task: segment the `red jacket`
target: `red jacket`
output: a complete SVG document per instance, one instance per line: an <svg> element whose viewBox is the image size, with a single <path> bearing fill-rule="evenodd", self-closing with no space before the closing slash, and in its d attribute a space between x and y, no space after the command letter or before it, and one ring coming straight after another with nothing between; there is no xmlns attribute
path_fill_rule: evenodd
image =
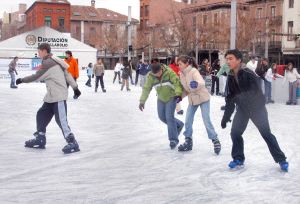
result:
<svg viewBox="0 0 300 204"><path fill-rule="evenodd" d="M169 67L175 72L178 77L179 75L180 69L177 65L173 64L170 64Z"/></svg>

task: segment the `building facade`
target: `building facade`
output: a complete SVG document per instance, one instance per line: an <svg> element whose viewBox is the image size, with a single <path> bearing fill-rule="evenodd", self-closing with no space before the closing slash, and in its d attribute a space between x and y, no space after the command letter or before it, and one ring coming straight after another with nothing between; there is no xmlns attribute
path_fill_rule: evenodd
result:
<svg viewBox="0 0 300 204"><path fill-rule="evenodd" d="M68 33L69 33L71 29L70 26L70 16L71 6L69 2L65 0L52 0L48 1L36 1L27 9L25 13L26 15L26 25L24 25L24 27L20 29L22 33L23 32L33 30L37 28L41 27L45 25L61 32Z"/></svg>
<svg viewBox="0 0 300 204"><path fill-rule="evenodd" d="M187 2L180 2L173 0L166 0L162 1L158 0L140 0L140 23L138 39L139 43L139 54L144 53L146 59L154 57L165 59L169 56L175 54L179 54L179 48L180 40L174 35L177 26L178 28L178 23L176 23L176 19L179 19L179 14L181 9L187 7Z"/></svg>
<svg viewBox="0 0 300 204"><path fill-rule="evenodd" d="M19 30L18 29L24 25L26 23L25 12L27 8L27 5L25 4L19 4L19 8L18 11L10 13L4 12L2 19L1 32L1 36L0 41L10 38L19 34Z"/></svg>
<svg viewBox="0 0 300 204"><path fill-rule="evenodd" d="M300 19L300 1L296 0L285 0L283 6L283 31L282 44L282 48L284 63L286 64L289 62L293 62L296 67L300 68L300 23L299 25Z"/></svg>
<svg viewBox="0 0 300 204"><path fill-rule="evenodd" d="M250 12L250 17L254 22L251 42L252 44L252 54L261 56L265 56L266 48L268 49L268 57L271 62L275 62L280 63L282 62L282 54L281 50L282 44L282 37L277 33L282 33L282 27L283 19L282 21L283 13L283 0L248 0L247 3L249 4Z"/></svg>
<svg viewBox="0 0 300 204"><path fill-rule="evenodd" d="M106 58L106 64L111 70L114 66L117 59L122 58L126 58L128 55L128 29L131 29L133 46L135 41L137 32L138 20L134 19L131 20L130 26L129 27L128 16L106 9L102 8L96 8L95 1L91 0L91 6L71 6L71 36L91 46L96 48L98 51L98 57ZM135 49L135 46L132 47Z"/></svg>
<svg viewBox="0 0 300 204"><path fill-rule="evenodd" d="M230 43L230 32L231 0L208 0L206 1L199 1L186 8L182 10L185 14L189 16L192 30L195 34L195 38L193 40L195 41L192 55L194 56L198 59L198 63L200 63L205 59L209 59L210 62L212 62L216 59L221 58L221 59L227 49L229 49ZM248 29L247 25L246 18L249 14L249 6L243 1L239 0L237 6L237 43L236 47L242 50L246 50L250 46L247 39L249 35L248 36L247 29ZM196 57L197 54L196 49L200 50L198 51L198 57Z"/></svg>

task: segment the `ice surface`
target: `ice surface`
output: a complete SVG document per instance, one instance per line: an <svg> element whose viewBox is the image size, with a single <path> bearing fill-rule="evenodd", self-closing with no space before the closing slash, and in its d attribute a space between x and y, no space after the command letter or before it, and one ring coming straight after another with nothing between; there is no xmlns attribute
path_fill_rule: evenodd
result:
<svg viewBox="0 0 300 204"><path fill-rule="evenodd" d="M272 131L276 136L282 149L287 156L290 163L290 169L288 173L281 173L278 166L273 160L265 143L251 122L244 134L246 160L245 169L240 171L230 171L227 167L230 157L231 148L230 127L224 130L220 128L220 122L223 112L219 109L224 102L224 98L214 96L211 100L211 117L222 144L222 153L218 156L214 156L212 143L208 138L202 122L200 111L196 114L194 126L194 148L192 152L186 153L181 153L169 150L166 126L159 121L157 116L155 91L153 91L146 104L144 112L138 110L139 97L141 93L141 87L131 86L131 92L125 91L121 92L119 84L112 84L113 72L106 71L105 82L107 93L94 93L94 88L85 87L86 77L84 71L80 77L79 85L83 95L77 100L73 100L71 90L68 105L68 116L69 124L80 145L81 152L69 155L64 155L61 150L65 143L61 132L53 119L47 130L47 146L45 150L28 149L24 148L24 141L32 138L32 134L35 130L35 116L38 109L42 104L42 100L46 90L43 83L21 84L17 90L9 89L9 79L0 79L0 203L161 203L300 203L300 157L299 153L300 139L300 106L287 106L283 104L273 104L267 106ZM184 111L188 106L185 98L182 104ZM183 121L185 116L176 116ZM185 140L181 134L180 141ZM29 73L25 72L20 75Z"/></svg>

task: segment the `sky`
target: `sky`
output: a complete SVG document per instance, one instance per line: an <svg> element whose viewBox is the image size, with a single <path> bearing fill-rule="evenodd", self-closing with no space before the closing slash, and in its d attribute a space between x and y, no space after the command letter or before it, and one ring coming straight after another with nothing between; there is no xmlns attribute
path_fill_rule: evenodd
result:
<svg viewBox="0 0 300 204"><path fill-rule="evenodd" d="M128 13L128 6L132 6L132 17L138 19L139 19L139 0L96 0L96 7L99 8L105 8L127 15ZM7 1L1 0L0 9L0 18L2 18L4 12L13 12L18 10L18 7L19 3L25 3L27 4L27 8L30 7L35 0L11 0ZM74 5L90 5L91 0L69 0L70 3Z"/></svg>

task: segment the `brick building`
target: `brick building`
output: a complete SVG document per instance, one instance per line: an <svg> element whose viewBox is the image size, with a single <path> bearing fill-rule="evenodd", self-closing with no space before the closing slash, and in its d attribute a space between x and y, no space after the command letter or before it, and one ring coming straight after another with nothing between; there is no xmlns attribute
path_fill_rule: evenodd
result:
<svg viewBox="0 0 300 204"><path fill-rule="evenodd" d="M265 52L265 45L266 39L268 42L268 54L271 61L275 61L280 63L282 60L281 48L282 46L282 37L279 35L272 35L275 33L282 33L282 27L283 19L282 21L283 11L283 0L247 0L250 10L250 14L249 18L253 20L254 23L252 33L252 52L257 55L264 56Z"/></svg>
<svg viewBox="0 0 300 204"><path fill-rule="evenodd" d="M224 54L225 50L229 49L230 41L230 27L231 5L231 0L207 0L205 1L199 1L195 2L191 5L181 11L188 16L189 16L192 30L195 34L195 39L192 40L196 41L191 55L197 56L195 50L197 45L199 50L198 55L198 64L205 58L209 59L212 62L219 57L220 54ZM249 14L249 9L247 3L246 5L244 0L237 0L237 47L242 50L244 50L248 47L247 42L247 37L245 17Z"/></svg>
<svg viewBox="0 0 300 204"><path fill-rule="evenodd" d="M71 28L70 27L70 15L71 7L70 3L66 0L39 0L37 1L36 1L29 7L25 13L26 15L26 26L25 24L23 28L20 28L21 32L29 31L40 27L46 25L52 28L61 32L66 32L66 33L70 32Z"/></svg>
<svg viewBox="0 0 300 204"><path fill-rule="evenodd" d="M284 1L283 11L283 37L282 42L283 60L286 65L289 62L293 62L295 66L300 72L300 24L299 26L300 18L300 1L296 0L291 0L287 1Z"/></svg>
<svg viewBox="0 0 300 204"><path fill-rule="evenodd" d="M20 33L18 29L24 25L25 23L25 13L27 6L26 4L19 4L19 6L18 11L9 13L4 12L2 19L1 32L1 37L0 39L3 40L10 38L19 34Z"/></svg>
<svg viewBox="0 0 300 204"><path fill-rule="evenodd" d="M186 6L187 6L187 1L186 3L173 0L166 0L162 1L158 0L140 0L140 16L139 39L139 47L141 47L140 52L144 52L147 57L145 58L150 58L153 56L163 59L167 58L168 56L178 52L178 46L179 41L174 37L171 42L166 43L166 39L164 38L163 33L166 32L172 33L173 27L176 26L175 20L178 16L180 10ZM169 39L172 36L168 36Z"/></svg>
<svg viewBox="0 0 300 204"><path fill-rule="evenodd" d="M116 59L124 57L124 59L127 55L127 50L128 46L127 42L128 24L128 17L119 13L107 9L101 8L96 8L95 1L91 0L91 6L83 6L71 5L71 36L89 45L98 49L98 57L103 57L107 59L106 63L111 69L114 66ZM132 18L131 24L132 34L132 42L134 42L136 38L138 20Z"/></svg>

